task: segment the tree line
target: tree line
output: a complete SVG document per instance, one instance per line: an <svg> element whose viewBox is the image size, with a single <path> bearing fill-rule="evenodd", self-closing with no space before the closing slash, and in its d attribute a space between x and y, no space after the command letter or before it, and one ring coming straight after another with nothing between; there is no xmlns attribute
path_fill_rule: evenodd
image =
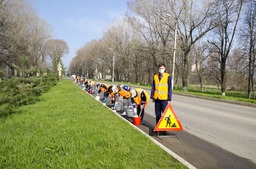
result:
<svg viewBox="0 0 256 169"><path fill-rule="evenodd" d="M165 63L170 74L174 64L174 86L181 85L185 92L189 84L196 84L200 85L202 92L205 85L214 85L220 88L222 95L224 95L227 89L241 90L246 91L248 98L255 98L255 64L256 32L256 0L144 0L129 0L127 3L128 8L122 19L112 23L101 39L93 40L87 43L77 51L76 55L72 60L69 69L70 73L82 75L87 75L91 78L103 78L114 75L114 79L120 81L133 82L145 84L151 84L153 76L159 63ZM176 53L176 57L174 59L174 53Z"/></svg>
<svg viewBox="0 0 256 169"><path fill-rule="evenodd" d="M67 54L69 50L68 46L66 42L60 39L53 39L51 36L51 29L47 22L45 21L37 15L30 3L24 0L0 0L0 77L24 76L24 75L29 76L37 74L42 74L45 72L49 71L53 72L57 75L57 68L58 64L62 65L64 71L64 67L61 59L63 55ZM28 74L24 71L32 68L33 66L34 70ZM23 69L17 69L17 67L23 67Z"/></svg>
<svg viewBox="0 0 256 169"><path fill-rule="evenodd" d="M24 0L0 0L0 119L18 111L17 107L34 103L40 100L39 97L41 93L49 90L52 86L56 85L59 77L57 69L60 65L64 71L64 68L61 57L68 52L68 46L66 42L60 39L53 39L51 36L51 31L49 25L35 13L32 6Z"/></svg>

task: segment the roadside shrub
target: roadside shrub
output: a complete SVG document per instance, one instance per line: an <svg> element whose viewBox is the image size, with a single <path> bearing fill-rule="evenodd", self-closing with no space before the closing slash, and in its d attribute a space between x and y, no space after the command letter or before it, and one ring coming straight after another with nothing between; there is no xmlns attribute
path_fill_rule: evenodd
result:
<svg viewBox="0 0 256 169"><path fill-rule="evenodd" d="M3 117L9 116L10 114L14 113L16 108L20 106L25 105L32 104L40 100L38 96L40 96L42 92L47 92L52 86L56 85L58 81L57 80L56 76L51 73L47 73L49 74L45 74L41 77L35 77L33 76L28 78L20 77L15 77L7 79L5 79L1 82L0 83L0 118Z"/></svg>
<svg viewBox="0 0 256 169"><path fill-rule="evenodd" d="M14 106L8 103L3 103L5 104L0 104L1 105L0 108L0 118L9 116L11 114L14 112Z"/></svg>
<svg viewBox="0 0 256 169"><path fill-rule="evenodd" d="M55 74L51 73L46 73L48 74L44 74L42 78L42 84L45 85L52 87L53 86L57 84L58 80Z"/></svg>

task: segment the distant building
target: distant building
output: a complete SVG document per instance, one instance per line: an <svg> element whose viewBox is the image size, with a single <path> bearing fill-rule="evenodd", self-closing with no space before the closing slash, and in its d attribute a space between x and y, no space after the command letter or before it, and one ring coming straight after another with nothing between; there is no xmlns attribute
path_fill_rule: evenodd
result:
<svg viewBox="0 0 256 169"><path fill-rule="evenodd" d="M196 64L193 64L191 67L191 71L194 72L197 70ZM200 69L200 65L198 65L198 69Z"/></svg>

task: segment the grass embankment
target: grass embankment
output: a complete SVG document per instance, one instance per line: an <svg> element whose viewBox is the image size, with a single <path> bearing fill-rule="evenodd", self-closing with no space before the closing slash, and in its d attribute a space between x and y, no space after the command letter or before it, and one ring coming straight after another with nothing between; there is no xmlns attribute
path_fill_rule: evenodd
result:
<svg viewBox="0 0 256 169"><path fill-rule="evenodd" d="M245 91L239 91L227 90L226 92L226 96L222 96L221 93L220 89L213 88L207 87L209 88L205 88L203 92L201 92L199 87L195 86L192 86L188 88L188 91L184 92L181 87L174 89L174 93L179 94L183 94L187 95L196 96L208 98L212 98L224 101L231 101L247 103L251 103L256 104L256 99L248 99Z"/></svg>
<svg viewBox="0 0 256 169"><path fill-rule="evenodd" d="M39 97L42 101L35 104L22 107L19 112L8 117L0 119L0 168L96 168L161 168L187 168L168 154L124 121L122 120L111 111L78 88L70 81L64 80Z"/></svg>

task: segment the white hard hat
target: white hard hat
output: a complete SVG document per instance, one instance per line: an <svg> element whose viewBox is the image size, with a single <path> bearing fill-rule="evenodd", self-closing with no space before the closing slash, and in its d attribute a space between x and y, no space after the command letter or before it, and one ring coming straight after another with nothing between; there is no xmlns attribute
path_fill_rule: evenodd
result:
<svg viewBox="0 0 256 169"><path fill-rule="evenodd" d="M117 85L116 87L115 84L112 88L112 91L115 93L119 92L118 91Z"/></svg>
<svg viewBox="0 0 256 169"><path fill-rule="evenodd" d="M136 96L136 91L133 87L130 91L132 99L133 98Z"/></svg>

